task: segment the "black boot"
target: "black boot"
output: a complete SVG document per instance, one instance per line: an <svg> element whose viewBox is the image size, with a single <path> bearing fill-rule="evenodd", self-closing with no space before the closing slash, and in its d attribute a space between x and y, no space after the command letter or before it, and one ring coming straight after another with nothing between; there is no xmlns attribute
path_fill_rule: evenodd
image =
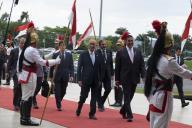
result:
<svg viewBox="0 0 192 128"><path fill-rule="evenodd" d="M21 116L20 123L21 125L34 126L39 126L39 123L36 123L34 122L30 119L31 115L32 100L32 97L31 97L27 100L29 101L22 101L21 106Z"/></svg>
<svg viewBox="0 0 192 128"><path fill-rule="evenodd" d="M83 106L83 104L82 103L78 103L78 107L76 111L76 116L80 116L81 110Z"/></svg>

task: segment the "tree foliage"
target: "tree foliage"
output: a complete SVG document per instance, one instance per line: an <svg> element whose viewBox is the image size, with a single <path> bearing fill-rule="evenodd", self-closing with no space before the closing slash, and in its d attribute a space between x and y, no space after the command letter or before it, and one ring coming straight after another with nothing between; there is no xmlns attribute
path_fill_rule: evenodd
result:
<svg viewBox="0 0 192 128"><path fill-rule="evenodd" d="M122 35L124 33L122 32L129 31L127 29L123 27L120 27L116 29L115 33L119 35Z"/></svg>

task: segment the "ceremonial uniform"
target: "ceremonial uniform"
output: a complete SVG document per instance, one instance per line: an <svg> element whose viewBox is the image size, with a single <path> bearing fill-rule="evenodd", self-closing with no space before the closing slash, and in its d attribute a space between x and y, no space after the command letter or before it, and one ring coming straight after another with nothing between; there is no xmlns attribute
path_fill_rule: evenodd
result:
<svg viewBox="0 0 192 128"><path fill-rule="evenodd" d="M158 35L158 38L154 47L153 53L152 54L147 64L147 68L146 79L145 83L144 92L149 101L150 105L149 106L150 117L146 119L150 119L150 128L168 128L171 119L173 108L173 98L172 93L173 83L173 79L174 75L181 76L179 77L190 79L192 78L192 72L188 70L185 69L178 64L174 58L170 56L173 45L173 38L172 34L168 32L167 27L167 23L165 22L160 23L159 21L154 21L152 24L154 28L155 28Z"/></svg>
<svg viewBox="0 0 192 128"><path fill-rule="evenodd" d="M176 60L171 57L166 55L162 55L160 59L157 67L158 71L154 78L154 83L155 87L153 87L152 92L152 94L149 99L150 105L150 128L166 128L168 127L168 123L171 119L171 117L173 109L173 103L172 88L173 86L172 79L174 75L175 74L181 77L191 79L192 77L192 72L187 70L183 68L177 64Z"/></svg>
<svg viewBox="0 0 192 128"><path fill-rule="evenodd" d="M37 76L36 73L36 64L38 64L44 66L52 66L60 63L60 58L58 58L54 60L45 60L41 58L39 53L37 49L36 48L36 44L38 40L38 36L35 31L33 31L27 35L31 36L26 38L30 38L30 46L23 50L20 56L20 60L22 56L23 58L23 61L19 60L19 67L22 61L22 68L19 74L19 81L21 84L22 94L22 98L20 112L21 116L20 121L21 125L38 126L39 124L32 121L31 120L30 118L31 116L32 98L34 94L36 87ZM32 27L34 27L33 25ZM23 53L23 56L22 55Z"/></svg>

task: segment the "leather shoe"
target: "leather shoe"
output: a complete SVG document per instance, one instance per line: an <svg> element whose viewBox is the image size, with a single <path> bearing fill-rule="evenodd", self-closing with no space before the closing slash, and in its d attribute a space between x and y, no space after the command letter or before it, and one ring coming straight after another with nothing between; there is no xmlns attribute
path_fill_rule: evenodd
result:
<svg viewBox="0 0 192 128"><path fill-rule="evenodd" d="M123 119L127 119L127 117L126 113L125 113L120 110L120 114L121 114Z"/></svg>
<svg viewBox="0 0 192 128"><path fill-rule="evenodd" d="M93 120L97 120L97 119L95 115L91 115L90 114L89 119Z"/></svg>
<svg viewBox="0 0 192 128"><path fill-rule="evenodd" d="M61 108L57 108L57 111L62 111L62 109Z"/></svg>
<svg viewBox="0 0 192 128"><path fill-rule="evenodd" d="M2 85L11 85L9 84L11 83L7 82Z"/></svg>
<svg viewBox="0 0 192 128"><path fill-rule="evenodd" d="M105 111L104 107L101 107L97 109L101 112L104 112Z"/></svg>
<svg viewBox="0 0 192 128"><path fill-rule="evenodd" d="M113 104L109 106L117 107L121 107L123 105L117 102L116 102Z"/></svg>
<svg viewBox="0 0 192 128"><path fill-rule="evenodd" d="M128 118L127 122L133 122L133 118Z"/></svg>
<svg viewBox="0 0 192 128"><path fill-rule="evenodd" d="M184 102L186 103L182 103L182 108L183 108L189 105L189 102Z"/></svg>
<svg viewBox="0 0 192 128"><path fill-rule="evenodd" d="M33 107L35 109L39 109L38 105L36 104L34 104Z"/></svg>
<svg viewBox="0 0 192 128"><path fill-rule="evenodd" d="M19 111L20 109L20 107L18 106L14 106L14 111Z"/></svg>
<svg viewBox="0 0 192 128"><path fill-rule="evenodd" d="M80 116L81 111L78 109L76 111L76 116Z"/></svg>

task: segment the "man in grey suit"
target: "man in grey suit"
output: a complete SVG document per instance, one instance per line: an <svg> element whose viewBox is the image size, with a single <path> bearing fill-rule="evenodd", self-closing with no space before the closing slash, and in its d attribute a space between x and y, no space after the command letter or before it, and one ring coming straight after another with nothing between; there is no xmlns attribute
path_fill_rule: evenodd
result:
<svg viewBox="0 0 192 128"><path fill-rule="evenodd" d="M74 72L73 58L71 53L66 51L65 49L66 47L65 43L62 41L60 41L59 44L59 52L53 54L53 59L57 58L58 56L62 59L61 60L60 64L55 66L55 71L53 78L53 79L55 86L55 96L57 109L58 111L62 111L62 106L61 104L62 100L66 93L66 89L68 85L69 80L71 81L73 80ZM54 68L54 67L50 67L53 68ZM52 69L51 71L53 71Z"/></svg>
<svg viewBox="0 0 192 128"><path fill-rule="evenodd" d="M95 50L96 46L96 42L94 39L90 39L89 42L89 49L81 54L78 61L77 77L80 88L81 86L80 98L78 103L78 107L76 111L76 115L79 116L80 116L81 110L91 88L91 97L90 106L89 119L96 120L97 120L96 115L95 117L96 109L96 104L98 88L99 84L100 84L101 68L100 58L101 58L97 52Z"/></svg>
<svg viewBox="0 0 192 128"><path fill-rule="evenodd" d="M144 78L145 69L144 64L144 60L140 50L133 48L133 37L127 32L126 32L122 35L122 39L125 41L126 47L117 52L116 57L115 75L116 85L118 86L121 84L123 88L124 100L124 104L121 109L120 112L120 113L124 119L128 119L128 122L132 122L133 120L133 116L131 108L131 101L134 95L136 88L137 84L140 82L140 78Z"/></svg>
<svg viewBox="0 0 192 128"><path fill-rule="evenodd" d="M24 39L23 37L19 39L19 47L15 48L11 50L10 55L8 60L7 69L9 73L11 76L8 77L13 77L14 86L13 87L13 100L14 110L17 111L19 110L21 97L22 96L21 91L21 86L18 82L17 69L18 58L24 46L25 41L25 37Z"/></svg>

